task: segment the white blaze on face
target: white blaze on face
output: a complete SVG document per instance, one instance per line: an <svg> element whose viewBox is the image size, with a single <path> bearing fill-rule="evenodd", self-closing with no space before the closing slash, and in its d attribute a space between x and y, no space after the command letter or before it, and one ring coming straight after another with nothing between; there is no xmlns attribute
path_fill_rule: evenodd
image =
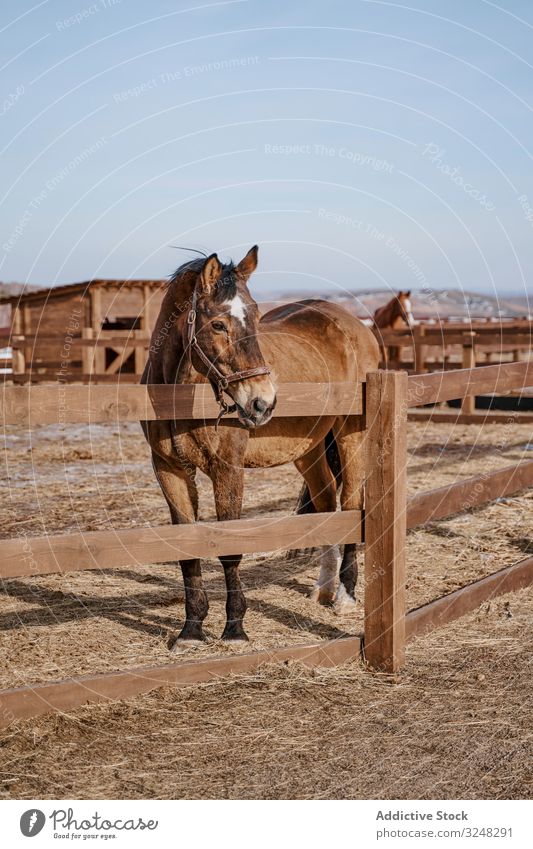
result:
<svg viewBox="0 0 533 849"><path fill-rule="evenodd" d="M404 309L407 316L408 321L409 325L414 325L414 318L412 312L412 305L410 299L405 299L403 303L404 303Z"/></svg>
<svg viewBox="0 0 533 849"><path fill-rule="evenodd" d="M236 295L235 297L230 300L224 302L223 305L227 307L231 316L235 318L240 321L243 327L245 327L245 313L246 307L240 295Z"/></svg>

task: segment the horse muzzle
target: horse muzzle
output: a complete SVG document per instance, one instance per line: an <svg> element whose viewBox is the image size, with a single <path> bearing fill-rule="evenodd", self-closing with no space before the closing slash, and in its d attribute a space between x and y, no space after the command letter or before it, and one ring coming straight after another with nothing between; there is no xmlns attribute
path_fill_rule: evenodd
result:
<svg viewBox="0 0 533 849"><path fill-rule="evenodd" d="M236 405L239 419L242 425L249 429L254 429L264 425L271 419L276 403L276 389L271 379L267 374L247 379L231 387L231 395Z"/></svg>
<svg viewBox="0 0 533 849"><path fill-rule="evenodd" d="M255 429L269 422L272 417L276 404L276 396L272 402L268 401L261 396L256 396L243 407L237 404L237 411L239 420L247 429Z"/></svg>

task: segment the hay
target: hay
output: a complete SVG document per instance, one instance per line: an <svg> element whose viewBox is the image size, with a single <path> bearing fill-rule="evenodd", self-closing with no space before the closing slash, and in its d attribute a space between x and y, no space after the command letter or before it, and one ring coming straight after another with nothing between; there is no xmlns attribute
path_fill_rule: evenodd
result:
<svg viewBox="0 0 533 849"><path fill-rule="evenodd" d="M2 734L0 793L6 798L214 798L449 798L531 797L531 726L532 592L527 590L485 605L472 615L409 646L407 671L395 681L365 673L357 662L335 670L307 671L297 664L264 668L255 675L181 690L163 690L121 704L80 709L70 717L47 717L20 723ZM0 611L1 686L6 687L82 674L168 661L165 639L180 624L184 605L177 567L168 565L5 581ZM166 509L150 469L147 451L135 424L118 431L103 426L65 433L64 441L49 427L34 432L31 445L14 430L7 435L11 500L1 516L1 535L167 523ZM533 525L533 497L524 494L413 532L408 543L408 606L415 606L526 556L531 550L529 530ZM307 598L317 567L307 554L294 564L281 556L245 557L243 575L250 607L246 625L256 649L358 632L363 622L360 605L354 618L340 619ZM419 491L520 460L532 428L514 425L504 442L501 427L486 426L486 428L410 423L410 490ZM288 513L299 490L298 475L290 467L249 473L245 515ZM211 604L207 630L217 637L223 628L225 592L219 563L209 560L204 571ZM213 517L208 481L201 479L202 519ZM199 655L231 651L216 641Z"/></svg>
<svg viewBox="0 0 533 849"><path fill-rule="evenodd" d="M395 679L365 673L358 662L332 670L306 670L298 664L265 667L253 675L177 690L163 690L123 703L79 709L70 717L46 717L22 723L6 734L2 752L5 797L150 798L531 798L533 786L531 716L532 690L531 593L523 592L512 596L513 618L502 617L500 602L411 645L406 672Z"/></svg>

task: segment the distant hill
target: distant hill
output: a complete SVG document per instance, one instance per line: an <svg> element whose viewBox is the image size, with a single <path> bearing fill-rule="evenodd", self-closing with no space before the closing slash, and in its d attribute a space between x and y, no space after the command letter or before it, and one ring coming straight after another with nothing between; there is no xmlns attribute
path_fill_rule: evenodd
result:
<svg viewBox="0 0 533 849"><path fill-rule="evenodd" d="M472 292L467 292L456 289L442 290L412 290L411 297L414 318L452 319L491 317L518 318L533 314L533 295L520 297L498 297ZM330 292L318 293L288 293L270 301L275 303L297 300L307 297L322 298L340 303L351 312L361 317L371 317L376 309L389 301L393 294L390 290L355 290L351 292L339 294Z"/></svg>
<svg viewBox="0 0 533 849"><path fill-rule="evenodd" d="M533 315L533 294L521 296L514 295L498 297L455 289L441 290L412 290L411 297L414 318L445 319L482 318L518 318ZM372 317L376 309L389 301L393 293L389 290L355 290L346 293L328 292L290 292L268 296L261 303L261 312L265 311L280 303L308 298L322 298L340 303L352 313L361 317ZM38 290L43 287L21 283L0 281L0 298ZM0 327L10 326L10 306L0 304Z"/></svg>

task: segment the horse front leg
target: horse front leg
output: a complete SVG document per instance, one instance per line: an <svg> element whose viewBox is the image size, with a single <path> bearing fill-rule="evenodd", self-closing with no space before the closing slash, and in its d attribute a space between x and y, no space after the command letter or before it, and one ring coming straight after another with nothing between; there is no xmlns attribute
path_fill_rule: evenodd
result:
<svg viewBox="0 0 533 849"><path fill-rule="evenodd" d="M239 572L242 555L228 555L218 557L224 569L227 595L226 604L226 622L222 636L224 641L249 641L243 626L243 621L247 608L247 604L242 588ZM214 495L218 521L237 519L241 516L243 493L244 474L241 468L232 469L225 465L221 470L216 470L212 476Z"/></svg>
<svg viewBox="0 0 533 849"><path fill-rule="evenodd" d="M167 461L156 454L153 454L153 464L156 476L169 507L172 524L195 523L197 511L197 492L194 477L195 471L194 467L183 468ZM199 559L180 560L185 592L185 622L178 636L169 639L169 648L174 651L186 642L202 642L206 640L203 630L203 622L208 612L208 598L203 586L201 564Z"/></svg>

